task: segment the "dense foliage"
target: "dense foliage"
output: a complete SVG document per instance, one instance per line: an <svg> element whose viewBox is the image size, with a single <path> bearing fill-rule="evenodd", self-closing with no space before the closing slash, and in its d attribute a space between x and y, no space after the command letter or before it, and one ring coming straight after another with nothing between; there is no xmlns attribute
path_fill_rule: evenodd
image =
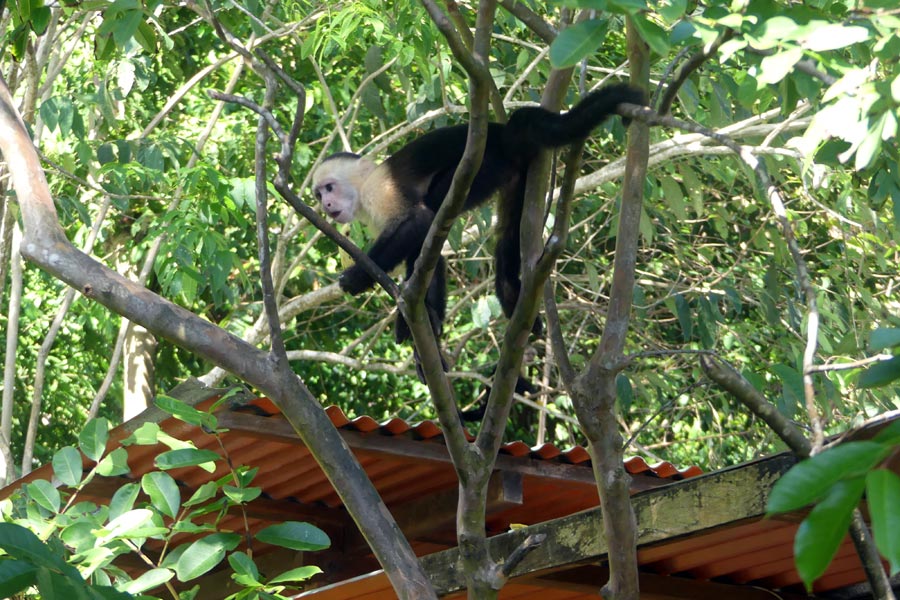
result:
<svg viewBox="0 0 900 600"><path fill-rule="evenodd" d="M322 570L310 564L277 574L261 575L250 552L235 549L246 539L303 552L313 552L330 547L328 535L308 522L283 522L255 532L221 532L220 522L232 511L241 511L247 524L246 505L260 495L261 489L250 485L258 469L232 466L228 457L167 435L156 423L146 423L111 452L107 453L108 421L101 419L91 421L79 436L78 447L64 446L52 456L53 472L61 487L41 478L26 484L0 505L0 593L3 597L95 599L155 598L153 590L165 591L166 596L186 600L196 596L199 588L195 581L227 559L240 590L227 598L234 600L266 598L283 600L285 588L295 589ZM129 472L127 447L165 445L170 449L157 455L154 469L144 474L138 483L128 483L118 488L107 506L82 499L95 477L115 477ZM180 468L197 468L213 473L220 463L230 466L227 476L203 484L190 498L183 498L177 482L167 471ZM219 434L214 415L190 408L175 399L160 397L159 405L187 423L205 426L214 436ZM121 567L115 559L127 554L139 555L143 569ZM82 454L91 461L91 469L84 473Z"/></svg>
<svg viewBox="0 0 900 600"><path fill-rule="evenodd" d="M551 47L509 12L499 11L490 66L499 95L508 107L537 100L553 67L577 67L567 105L591 88L625 77L624 16L632 17L651 49L657 102L691 56L707 50L712 55L681 81L671 114L729 136L761 158L782 196L810 280L804 282L773 205L747 165L721 144L696 133L654 128L629 349L634 359L619 378L620 421L634 453L712 469L782 448L773 434L703 375L696 353L711 351L734 365L789 418L808 425L803 376L812 372L816 403L831 434L899 406L897 343L872 342L872 332L900 327L898 289L900 190L896 136L900 86L900 18L888 0L789 2L762 0L705 3L586 0L577 4L597 12L560 34ZM3 15L3 68L46 162L48 177L69 237L134 277L146 266L147 285L236 334L250 337L261 310L252 197L252 158L256 116L241 107L216 103L205 91L223 89L261 103L261 83L220 39L206 15L209 9L236 40L261 47L305 86L306 97L279 96L275 113L288 119L301 101L306 114L294 164L295 186L302 188L315 161L336 149L387 155L419 132L465 120L468 86L443 40L419 4L403 2L177 3L118 0L107 5L68 3L57 6L33 0L8 3ZM26 266L21 315L15 317L16 287L8 279L14 202L4 203L4 330L20 336L7 370L12 455L21 458L34 395L43 402L34 455L42 463L74 438L108 368L119 322L96 305L79 299L68 310L60 283ZM389 333L395 310L380 291L289 311L287 341L297 372L323 403L336 403L350 413L413 419L434 416L425 389L415 378L410 348L396 346ZM616 235L624 129L618 120L596 131L589 142L567 249L553 278L567 344L576 368L596 349L602 329ZM455 226L449 244L451 295L445 347L461 405L473 402L493 369L503 318L491 292L491 213L486 207ZM331 242L282 204L270 206L275 279L282 306L292 307L332 282L346 260ZM534 340L528 375L541 383L541 394L515 406L507 436L566 445L582 441L545 340ZM195 358L162 341L152 362L158 390L210 369ZM117 421L123 386L117 379L101 403L101 415ZM532 8L555 24L567 8L540 3ZM803 371L811 335L817 369ZM362 246L367 236L355 225L348 232ZM463 2L460 19L471 19L471 7ZM57 313L62 329L47 337ZM40 347L51 346L43 367Z"/></svg>

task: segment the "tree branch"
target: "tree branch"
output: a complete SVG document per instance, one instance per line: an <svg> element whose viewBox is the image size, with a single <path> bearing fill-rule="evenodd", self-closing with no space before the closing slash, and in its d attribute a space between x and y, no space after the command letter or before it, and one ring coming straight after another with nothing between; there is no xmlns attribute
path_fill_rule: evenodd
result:
<svg viewBox="0 0 900 600"><path fill-rule="evenodd" d="M13 100L4 81L0 78L0 149L9 167L22 212L25 234L22 245L23 255L46 271L117 313L145 327L151 332L228 370L269 396L278 406L316 459L357 524L402 599L436 598L430 583L400 530L387 511L365 472L350 452L319 403L293 372L272 363L264 353L218 327L121 276L73 247L60 226L51 195L37 155L24 127L13 107Z"/></svg>
<svg viewBox="0 0 900 600"><path fill-rule="evenodd" d="M667 114L671 109L672 104L680 88L690 75L712 56L716 53L722 44L731 39L734 35L734 31L730 29L726 29L711 43L705 46L698 52L691 56L682 66L674 81L667 87L659 106L657 108L658 114ZM660 86L664 83L661 81Z"/></svg>

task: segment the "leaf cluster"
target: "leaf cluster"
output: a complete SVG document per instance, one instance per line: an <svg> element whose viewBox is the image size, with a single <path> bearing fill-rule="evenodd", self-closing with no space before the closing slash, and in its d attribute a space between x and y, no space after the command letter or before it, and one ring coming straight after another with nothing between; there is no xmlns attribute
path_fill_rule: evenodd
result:
<svg viewBox="0 0 900 600"><path fill-rule="evenodd" d="M157 598L161 590L183 600L195 597L200 587L187 587L226 560L240 589L229 599L283 598L284 589L294 589L322 570L309 565L270 577L262 576L253 560L247 532L220 531L219 524L228 511L241 510L260 495L260 489L251 485L257 469L232 466L226 454L196 448L193 443L169 436L155 423L145 423L119 445L110 443L106 419L92 420L79 436L78 447L66 446L55 453L52 461L55 484L39 478L23 486L1 505L3 520L0 524L0 595L7 597L15 595L88 599ZM156 456L154 469L144 474L138 482L123 483L105 506L79 499L97 477L115 478L129 473L127 446L155 446L159 444L170 448ZM256 542L307 552L328 548L331 542L325 533L309 523L288 521L258 530L252 537ZM186 500L176 480L167 472L173 469L198 468L213 473L219 465L226 465L229 474L201 486ZM157 404L178 419L217 434L216 418L163 395ZM147 567L136 571L119 566L127 555L141 560Z"/></svg>

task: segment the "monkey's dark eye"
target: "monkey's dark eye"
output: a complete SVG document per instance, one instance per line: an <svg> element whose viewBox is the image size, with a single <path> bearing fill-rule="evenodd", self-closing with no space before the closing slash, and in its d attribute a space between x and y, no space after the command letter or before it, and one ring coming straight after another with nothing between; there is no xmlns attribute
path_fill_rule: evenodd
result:
<svg viewBox="0 0 900 600"><path fill-rule="evenodd" d="M317 200L321 200L321 193L318 188L314 190L314 195Z"/></svg>
<svg viewBox="0 0 900 600"><path fill-rule="evenodd" d="M325 190L330 193L333 191L334 185L330 183L329 183L325 185Z"/></svg>

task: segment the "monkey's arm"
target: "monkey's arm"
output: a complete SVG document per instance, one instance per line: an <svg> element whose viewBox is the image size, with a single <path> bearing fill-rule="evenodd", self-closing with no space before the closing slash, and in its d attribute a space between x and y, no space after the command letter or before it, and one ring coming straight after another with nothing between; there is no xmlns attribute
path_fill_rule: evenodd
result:
<svg viewBox="0 0 900 600"><path fill-rule="evenodd" d="M378 237L367 254L383 271L390 272L403 261L414 262L420 251L435 213L420 204L412 208L396 222L388 226ZM357 264L343 271L339 278L339 285L345 292L356 295L374 286L374 280Z"/></svg>

